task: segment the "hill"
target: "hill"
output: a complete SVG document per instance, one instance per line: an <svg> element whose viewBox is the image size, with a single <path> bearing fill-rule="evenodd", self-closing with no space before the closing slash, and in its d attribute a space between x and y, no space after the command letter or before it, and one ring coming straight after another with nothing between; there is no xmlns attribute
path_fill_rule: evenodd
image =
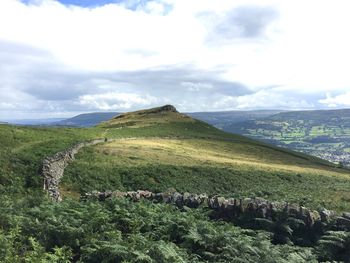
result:
<svg viewBox="0 0 350 263"><path fill-rule="evenodd" d="M6 123L9 124L20 125L39 126L46 126L53 125L57 122L64 120L65 119L59 118L46 118L44 119L20 119L6 120Z"/></svg>
<svg viewBox="0 0 350 263"><path fill-rule="evenodd" d="M282 111L276 110L258 110L256 111L236 111L202 112L192 112L186 114L192 117L206 122L218 128L223 129L227 126L232 124L250 120L256 120L261 119L278 113Z"/></svg>
<svg viewBox="0 0 350 263"><path fill-rule="evenodd" d="M53 123L53 125L63 126L78 127L90 127L95 126L101 122L108 120L120 114L121 113L113 112L97 112L93 113L90 113L82 114L75 116L71 118L65 119L58 122Z"/></svg>
<svg viewBox="0 0 350 263"><path fill-rule="evenodd" d="M178 112L174 106L170 105L166 105L164 106L145 110L141 110L129 113L124 113L117 116L110 120L103 122L98 126L102 127L115 128L128 127L132 127L137 128L142 127L162 124L180 122L178 123L196 122L186 115Z"/></svg>
<svg viewBox="0 0 350 263"><path fill-rule="evenodd" d="M188 191L194 193L220 194L229 197L247 198L264 197L270 200L293 202L315 208L325 207L340 212L350 210L350 176L348 171L334 166L329 162L303 154L276 147L238 135L230 134L178 112L173 106L167 106L123 114L92 128L0 126L0 262L192 262L313 262L339 260L348 260L350 234L345 231L329 231L321 225L308 229L301 220L281 217L276 224L261 218L240 218L240 222L219 220L205 208L191 209L187 207L179 208L146 200L136 202L119 198L114 198L101 202L97 200L80 200L80 193L95 190L127 190L148 189L154 191ZM63 201L58 204L49 200L43 190L43 180L38 175L43 159L80 142L88 141L97 138L106 138L114 140L83 148L75 157L75 161L67 167L60 185Z"/></svg>
<svg viewBox="0 0 350 263"><path fill-rule="evenodd" d="M283 112L258 120L251 120L225 126L224 129L227 131L240 134L247 136L280 146L307 153L330 161L336 163L350 164L350 109L344 109L340 110L329 110L307 111Z"/></svg>
<svg viewBox="0 0 350 263"><path fill-rule="evenodd" d="M196 112L186 113L187 115L196 119L204 121L218 128L221 128L229 124L250 120L260 119L281 112L276 110L260 110L258 111L233 111L211 112ZM122 113L114 112L94 112L92 113L87 113L78 115L71 118L59 120L60 121L48 120L44 119L40 121L41 124L64 126L77 127L90 127L95 126L102 122L106 121ZM33 124L38 123L38 121L29 120L25 122L27 124ZM16 123L24 123L24 121L16 121Z"/></svg>
<svg viewBox="0 0 350 263"><path fill-rule="evenodd" d="M305 203L310 206L317 206L320 202L328 208L339 209L343 206L349 207L347 203L348 193L335 192L327 187L334 181L338 181L343 188L349 178L349 173L321 159L279 148L238 135L226 133L207 124L189 117L176 111L174 107L168 105L162 107L122 114L110 120L100 124L98 128L105 128L105 137L119 137L124 139L97 146L87 148L77 155L77 160L67 170L64 179L64 187L68 194L81 193L94 190L117 189L123 190L146 189L154 191L165 191L169 188L175 188L180 191L232 194L239 196L258 196L276 200L284 199L289 201Z"/></svg>

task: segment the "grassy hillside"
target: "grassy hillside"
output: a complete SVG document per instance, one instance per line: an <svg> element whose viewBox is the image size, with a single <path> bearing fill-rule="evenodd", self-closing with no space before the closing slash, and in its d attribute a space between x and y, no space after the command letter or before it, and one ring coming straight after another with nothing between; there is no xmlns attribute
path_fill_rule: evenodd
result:
<svg viewBox="0 0 350 263"><path fill-rule="evenodd" d="M4 125L0 125L0 193L6 193L10 194L19 193L24 193L27 191L35 191L42 188L42 178L38 177L38 172L42 159L68 147L78 142L98 137L103 133L98 129L81 129L63 128L59 129L55 128L31 127Z"/></svg>
<svg viewBox="0 0 350 263"><path fill-rule="evenodd" d="M67 168L63 183L63 189L68 195L95 190L124 190L147 189L154 191L164 191L172 187L180 191L214 194L223 194L237 196L253 196L264 197L268 199L290 201L314 207L322 206L338 210L350 210L350 174L345 170L335 168L332 164L316 158L278 148L237 135L225 133L202 122L190 118L175 111L171 108L167 110L158 108L121 115L100 125L106 129L106 135L121 139L114 142L87 148L77 155L77 161Z"/></svg>
<svg viewBox="0 0 350 263"><path fill-rule="evenodd" d="M350 210L350 181L348 171L336 168L331 164L320 159L278 148L237 135L229 134L179 113L171 107L163 107L154 109L125 114L93 128L47 128L0 125L0 262L181 262L316 262L320 260L342 260L348 263L350 234L345 232L325 233L319 241L304 248L293 245L286 237L284 245L273 243L275 234L287 236L293 229L287 224L271 231L241 229L231 223L210 220L206 209L190 210L186 208L182 210L163 204L154 204L148 201L133 203L127 200L110 200L103 203L92 200L82 202L76 199L80 192L108 189L147 189L159 191L175 188L180 191L215 193L230 196L260 196L272 200L287 200L301 203L314 207L328 207L339 211ZM67 168L62 186L64 201L60 203L49 201L42 189L42 179L38 175L41 159L80 141L103 137L114 138L115 141L86 148L77 155L77 160Z"/></svg>
<svg viewBox="0 0 350 263"><path fill-rule="evenodd" d="M165 106L144 110L137 111L129 113L124 113L117 116L112 119L102 123L98 126L106 128L114 128L131 127L136 128L149 126L162 124L173 123L192 123L197 122L191 118L184 114L179 113L172 105L165 105Z"/></svg>
<svg viewBox="0 0 350 263"><path fill-rule="evenodd" d="M336 169L296 156L270 148L245 142L199 139L167 139L159 138L123 139L102 145L88 148L78 154L76 162L69 166L63 181L64 189L73 192L86 192L94 190L125 190L146 189L154 191L165 191L172 188L182 191L213 194L222 194L238 197L262 197L272 200L285 200L316 208L321 206L338 210L350 210L350 187L349 183L350 175L340 169Z"/></svg>

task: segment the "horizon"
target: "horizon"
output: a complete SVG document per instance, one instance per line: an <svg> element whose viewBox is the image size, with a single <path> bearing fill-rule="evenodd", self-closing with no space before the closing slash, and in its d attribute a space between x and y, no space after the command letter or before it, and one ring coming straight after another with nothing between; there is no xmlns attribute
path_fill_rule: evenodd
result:
<svg viewBox="0 0 350 263"><path fill-rule="evenodd" d="M114 111L123 112L172 103L182 112L246 110L301 110L338 109L350 107L350 77L346 70L350 65L350 54L348 50L350 39L346 33L350 18L347 13L350 3L345 0L300 1L254 0L223 1L163 0L1 0L0 8L0 119L16 118L23 119L65 117L84 112Z"/></svg>
<svg viewBox="0 0 350 263"><path fill-rule="evenodd" d="M132 111L119 111L121 112L113 111L96 111L92 112L86 112L76 113L72 115L66 116L56 117L52 117L48 116L47 118L26 118L20 119L22 118L16 119L0 119L0 122L6 122L27 121L40 121L57 120L55 121L61 120L65 120L76 117L82 115L94 114L103 113L115 113L120 114L130 112L134 112ZM350 110L350 108L339 108L335 109L309 109L311 110L305 109L288 110L276 109L257 109L237 110L215 111L188 111L184 112L180 111L180 113L185 113L183 114L192 113L210 113L231 112L241 112L272 111L279 111L284 113L289 112L320 111L329 111L346 110ZM140 108L133 111L136 111L146 109L151 109L149 108ZM157 105L159 106L154 106L156 107L160 107L164 105Z"/></svg>

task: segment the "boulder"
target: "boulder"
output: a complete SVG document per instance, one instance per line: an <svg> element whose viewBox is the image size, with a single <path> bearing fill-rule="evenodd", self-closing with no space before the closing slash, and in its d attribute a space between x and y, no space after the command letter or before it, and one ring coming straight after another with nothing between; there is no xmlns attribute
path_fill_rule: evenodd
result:
<svg viewBox="0 0 350 263"><path fill-rule="evenodd" d="M323 209L319 211L319 214L321 218L321 221L327 223L331 222L332 219L334 219L335 213L332 211L325 209Z"/></svg>
<svg viewBox="0 0 350 263"><path fill-rule="evenodd" d="M342 217L337 217L336 221L338 226L339 227L347 229L345 230L350 230L350 219Z"/></svg>

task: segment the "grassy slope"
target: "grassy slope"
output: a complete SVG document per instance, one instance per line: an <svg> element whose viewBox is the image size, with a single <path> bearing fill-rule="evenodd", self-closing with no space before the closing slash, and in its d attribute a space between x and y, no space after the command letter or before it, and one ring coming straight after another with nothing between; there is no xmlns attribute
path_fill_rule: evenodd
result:
<svg viewBox="0 0 350 263"><path fill-rule="evenodd" d="M89 180L95 180L94 187L118 185L127 188L141 188L148 183L150 187L162 189L179 185L181 189L199 192L206 190L220 193L257 194L279 199L299 198L297 190L304 189L315 202L319 202L322 192L326 198L333 194L326 206L349 210L344 201L338 201L339 197L346 198L349 191L346 171L334 169L327 163L305 155L289 152L242 137L224 133L204 123L191 120L183 122L170 121L137 123L138 127L122 125L115 129L107 126L87 129L41 128L0 125L0 262L28 262L78 262L154 262L317 262L316 258L327 260L342 260L344 255L333 248L326 250L321 244L313 248L302 248L291 245L272 245L272 234L264 231L244 230L230 223L209 221L205 209L181 211L171 206L147 202L133 203L126 200L110 200L106 202L79 202L66 198L62 203L53 203L42 197L41 178L36 175L42 159L77 142L99 137L112 137L122 139L113 143L87 148L79 155L77 162L68 168L65 180L66 185L76 190L91 186ZM308 173L285 169L299 166ZM125 171L122 177L117 176L118 171ZM343 241L336 240L342 247ZM278 165L284 166L281 171Z"/></svg>
<svg viewBox="0 0 350 263"><path fill-rule="evenodd" d="M77 161L68 168L64 182L64 190L70 190L74 193L97 189L131 189L144 188L159 191L175 188L180 191L202 192L246 196L259 196L277 200L281 199L305 203L311 206L321 205L339 210L350 210L350 190L347 171L334 168L322 160L305 155L288 151L248 139L244 137L225 133L205 123L174 112L159 112L141 111L104 123L99 127L86 129L25 127L4 125L0 125L0 192L18 193L41 188L41 179L37 174L42 159L77 142L99 137L120 138L142 138L138 140L124 140L104 145L88 148L78 155Z"/></svg>
<svg viewBox="0 0 350 263"><path fill-rule="evenodd" d="M187 117L174 112L158 112L140 111L135 114L128 114L100 125L106 129L105 136L122 138L118 141L85 149L77 157L77 161L68 168L63 183L63 189L69 192L82 192L94 190L117 189L149 189L155 191L162 191L172 188L182 191L214 193L238 196L258 196L276 200L285 200L304 203L305 205L314 207L321 206L338 210L350 210L350 176L347 171L335 168L330 164L319 159L275 147L251 140L241 136L224 133L207 124Z"/></svg>
<svg viewBox="0 0 350 263"><path fill-rule="evenodd" d="M46 156L51 155L72 145L80 141L84 141L93 138L99 137L103 132L99 129L85 129L55 128L26 127L20 126L0 125L0 189L1 193L7 193L11 194L18 193L22 193L28 190L35 190L42 187L42 181L38 174L41 161Z"/></svg>

